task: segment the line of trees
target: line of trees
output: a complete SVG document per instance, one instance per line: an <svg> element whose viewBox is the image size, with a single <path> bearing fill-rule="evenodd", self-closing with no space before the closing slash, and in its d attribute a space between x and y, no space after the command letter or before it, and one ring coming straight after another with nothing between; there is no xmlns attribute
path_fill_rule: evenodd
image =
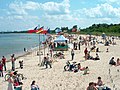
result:
<svg viewBox="0 0 120 90"><path fill-rule="evenodd" d="M61 27L61 30L64 32L70 33L74 33L78 34L83 33L85 34L90 33L94 34L97 33L104 33L102 32L107 33L116 33L120 35L120 24L108 24L105 23L101 24L94 24L91 26L87 28L81 29L76 26L78 25L74 25L70 30L68 27ZM14 31L12 32L0 32L1 33L27 33L27 31ZM54 34L55 32L55 30L51 30L51 34ZM78 32L73 32L73 29L76 29L77 31Z"/></svg>
<svg viewBox="0 0 120 90"><path fill-rule="evenodd" d="M120 33L120 24L109 24L111 25L105 24L93 24L93 25L87 28L83 29L81 29L81 31L86 32L99 32L112 33Z"/></svg>

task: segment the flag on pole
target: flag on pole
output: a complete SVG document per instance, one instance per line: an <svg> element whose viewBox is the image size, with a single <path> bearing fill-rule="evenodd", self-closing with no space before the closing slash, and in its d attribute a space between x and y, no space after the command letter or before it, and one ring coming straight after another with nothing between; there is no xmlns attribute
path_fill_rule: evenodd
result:
<svg viewBox="0 0 120 90"><path fill-rule="evenodd" d="M37 29L39 25L37 26L32 30L33 29L29 30L28 29L28 33L36 33L37 31Z"/></svg>
<svg viewBox="0 0 120 90"><path fill-rule="evenodd" d="M47 33L50 33L50 27L47 31Z"/></svg>
<svg viewBox="0 0 120 90"><path fill-rule="evenodd" d="M36 33L40 33L44 31L44 26L43 26L39 28Z"/></svg>

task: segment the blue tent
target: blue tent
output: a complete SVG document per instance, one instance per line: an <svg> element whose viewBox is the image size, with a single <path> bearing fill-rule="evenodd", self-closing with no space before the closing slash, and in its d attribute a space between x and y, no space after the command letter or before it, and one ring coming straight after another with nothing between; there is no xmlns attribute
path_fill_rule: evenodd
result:
<svg viewBox="0 0 120 90"><path fill-rule="evenodd" d="M62 35L58 36L54 41L55 42L64 42L69 40Z"/></svg>

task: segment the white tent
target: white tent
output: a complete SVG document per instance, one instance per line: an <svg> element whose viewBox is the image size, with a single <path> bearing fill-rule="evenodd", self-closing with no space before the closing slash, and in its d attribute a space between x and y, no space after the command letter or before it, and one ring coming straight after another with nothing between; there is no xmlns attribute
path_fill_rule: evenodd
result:
<svg viewBox="0 0 120 90"><path fill-rule="evenodd" d="M69 40L62 35L58 36L54 41L55 42L64 42Z"/></svg>

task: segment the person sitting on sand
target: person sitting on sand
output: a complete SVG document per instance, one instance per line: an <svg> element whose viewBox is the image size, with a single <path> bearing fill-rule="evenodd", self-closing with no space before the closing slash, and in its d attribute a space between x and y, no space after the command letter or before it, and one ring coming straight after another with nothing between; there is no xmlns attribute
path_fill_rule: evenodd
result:
<svg viewBox="0 0 120 90"><path fill-rule="evenodd" d="M109 46L109 42L107 40L105 43L105 46Z"/></svg>
<svg viewBox="0 0 120 90"><path fill-rule="evenodd" d="M83 75L90 74L88 73L89 69L88 66L86 67L85 68Z"/></svg>
<svg viewBox="0 0 120 90"><path fill-rule="evenodd" d="M96 85L100 86L104 85L102 79L101 81L101 77L98 77L98 81L97 81Z"/></svg>
<svg viewBox="0 0 120 90"><path fill-rule="evenodd" d="M116 65L116 61L115 63L114 58L113 56L109 62L110 65Z"/></svg>
<svg viewBox="0 0 120 90"><path fill-rule="evenodd" d="M87 90L98 90L96 87L94 82L90 82L88 88L87 86Z"/></svg>
<svg viewBox="0 0 120 90"><path fill-rule="evenodd" d="M99 56L96 52L96 58L95 56L94 60L100 60Z"/></svg>
<svg viewBox="0 0 120 90"><path fill-rule="evenodd" d="M115 65L119 66L120 64L120 59L118 57L117 60L117 64Z"/></svg>
<svg viewBox="0 0 120 90"><path fill-rule="evenodd" d="M93 46L91 49L91 51L93 51L94 53L96 46Z"/></svg>
<svg viewBox="0 0 120 90"><path fill-rule="evenodd" d="M93 56L90 55L90 50L87 55L87 59L90 60L94 60Z"/></svg>
<svg viewBox="0 0 120 90"><path fill-rule="evenodd" d="M38 85L36 85L35 81L32 81L31 88L31 90L40 90Z"/></svg>
<svg viewBox="0 0 120 90"><path fill-rule="evenodd" d="M13 84L15 89L18 85L19 87L19 82L15 79L14 78L14 83Z"/></svg>
<svg viewBox="0 0 120 90"><path fill-rule="evenodd" d="M81 71L85 70L85 67L82 68L80 63L78 63L77 66L78 70L82 70Z"/></svg>
<svg viewBox="0 0 120 90"><path fill-rule="evenodd" d="M98 80L96 84L98 86L95 86L99 89L97 90L112 90L106 86L104 86L103 81L102 82L101 77L98 77Z"/></svg>

